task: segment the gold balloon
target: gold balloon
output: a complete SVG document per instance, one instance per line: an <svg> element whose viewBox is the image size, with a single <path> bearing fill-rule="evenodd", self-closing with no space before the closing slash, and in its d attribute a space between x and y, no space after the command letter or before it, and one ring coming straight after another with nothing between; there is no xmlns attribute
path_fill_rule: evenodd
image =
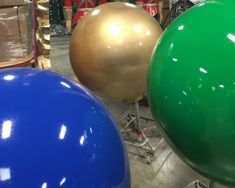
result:
<svg viewBox="0 0 235 188"><path fill-rule="evenodd" d="M81 83L98 94L100 96L107 98L134 101L141 99L146 91L146 80L148 63L150 62L151 54L156 43L162 32L161 28L157 21L144 10L128 3L114 2L112 3L107 3L97 7L87 14L77 25L72 36L70 47L70 58L71 64L76 75Z"/></svg>

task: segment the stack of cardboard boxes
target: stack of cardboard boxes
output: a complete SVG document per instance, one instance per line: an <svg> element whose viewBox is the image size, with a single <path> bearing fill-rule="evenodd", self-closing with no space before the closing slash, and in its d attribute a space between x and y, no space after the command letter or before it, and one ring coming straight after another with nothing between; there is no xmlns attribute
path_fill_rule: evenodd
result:
<svg viewBox="0 0 235 188"><path fill-rule="evenodd" d="M29 63L29 64L33 62L34 54L34 48L32 14L32 9L31 4L29 4L24 0L0 0L0 68L11 66L17 66L18 64Z"/></svg>

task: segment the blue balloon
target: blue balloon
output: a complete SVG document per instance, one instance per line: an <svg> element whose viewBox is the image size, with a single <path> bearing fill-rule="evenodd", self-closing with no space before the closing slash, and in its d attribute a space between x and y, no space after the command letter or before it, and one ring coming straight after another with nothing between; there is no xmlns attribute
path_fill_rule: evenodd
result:
<svg viewBox="0 0 235 188"><path fill-rule="evenodd" d="M6 69L0 71L0 188L102 188L130 188L130 178L129 165L126 151L118 129L115 124L110 115L101 103L92 94L77 83L56 73L28 68L18 68L14 69Z"/></svg>

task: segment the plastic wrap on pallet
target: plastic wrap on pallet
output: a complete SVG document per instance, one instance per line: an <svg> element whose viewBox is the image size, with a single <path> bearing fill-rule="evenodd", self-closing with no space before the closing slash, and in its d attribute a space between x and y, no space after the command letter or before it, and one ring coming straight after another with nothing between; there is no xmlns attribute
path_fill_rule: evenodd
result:
<svg viewBox="0 0 235 188"><path fill-rule="evenodd" d="M23 58L27 57L32 53L33 49L32 19L32 15L31 6L27 5L23 5L25 6L18 6L6 8L0 8L0 42L1 40L0 47L0 64L4 62L14 61Z"/></svg>

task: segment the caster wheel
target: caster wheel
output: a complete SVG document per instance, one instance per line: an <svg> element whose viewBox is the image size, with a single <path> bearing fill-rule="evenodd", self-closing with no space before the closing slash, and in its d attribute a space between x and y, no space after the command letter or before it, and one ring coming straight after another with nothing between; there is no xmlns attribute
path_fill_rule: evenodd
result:
<svg viewBox="0 0 235 188"><path fill-rule="evenodd" d="M146 163L150 165L151 164L152 164L154 158L153 155L154 154L148 153L146 154L145 155L145 159Z"/></svg>

